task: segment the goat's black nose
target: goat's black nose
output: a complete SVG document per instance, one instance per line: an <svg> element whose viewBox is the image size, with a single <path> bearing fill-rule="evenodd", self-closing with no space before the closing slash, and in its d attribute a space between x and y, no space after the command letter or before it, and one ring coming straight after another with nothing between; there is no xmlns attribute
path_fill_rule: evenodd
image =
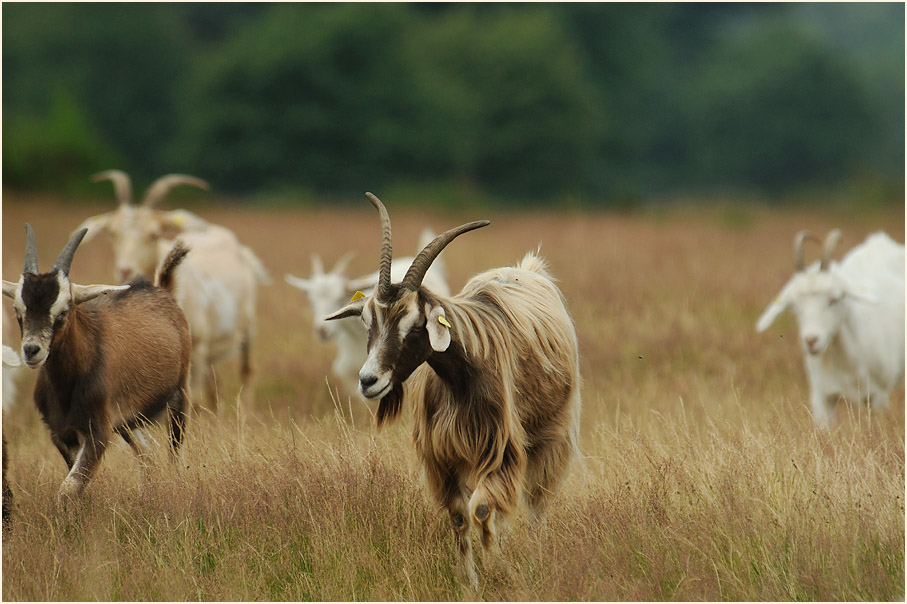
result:
<svg viewBox="0 0 907 604"><path fill-rule="evenodd" d="M367 389L369 387L373 385L378 381L378 377L374 375L368 375L364 376L360 376L360 383L363 389Z"/></svg>
<svg viewBox="0 0 907 604"><path fill-rule="evenodd" d="M41 349L40 346L32 344L27 344L23 346L23 352L26 358L26 359L30 359L39 353Z"/></svg>

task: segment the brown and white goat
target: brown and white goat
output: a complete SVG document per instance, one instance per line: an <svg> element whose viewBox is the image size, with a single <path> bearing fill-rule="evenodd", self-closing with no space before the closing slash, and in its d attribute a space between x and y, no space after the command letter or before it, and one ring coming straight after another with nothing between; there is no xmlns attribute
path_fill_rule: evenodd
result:
<svg viewBox="0 0 907 604"><path fill-rule="evenodd" d="M488 221L471 222L441 234L420 252L400 283L391 283L392 244L390 222L384 206L374 195L366 194L380 214L383 234L379 282L373 295L359 298L327 318L334 319L359 315L368 330L368 357L360 372L360 394L369 399L378 399L377 424L396 418L402 406L406 380L406 400L413 406L414 442L431 496L449 513L460 556L460 576L474 588L478 586L472 552L471 527L480 526L485 550L498 546L498 524L524 500L535 519L539 519L559 487L577 450L581 404L577 336L563 297L539 257L529 252L516 267L493 269L473 277L456 297L442 297L422 286L422 280L431 263L448 243L462 233L488 225Z"/></svg>
<svg viewBox="0 0 907 604"><path fill-rule="evenodd" d="M39 274L34 230L26 223L25 266L18 282L2 281L3 295L14 299L14 308L22 333L22 358L28 367L39 370L34 393L36 405L70 471L57 492L60 503L80 494L94 473L114 432L122 436L140 457L150 452L142 429L152 421L168 419L171 449L175 452L181 444L185 423L187 378L191 342L188 325L173 296L173 272L189 251L181 244L175 245L163 266L156 286L144 278L136 278L126 285L77 285L68 280L73 255L85 233L85 228L73 235L58 257L50 272Z"/></svg>

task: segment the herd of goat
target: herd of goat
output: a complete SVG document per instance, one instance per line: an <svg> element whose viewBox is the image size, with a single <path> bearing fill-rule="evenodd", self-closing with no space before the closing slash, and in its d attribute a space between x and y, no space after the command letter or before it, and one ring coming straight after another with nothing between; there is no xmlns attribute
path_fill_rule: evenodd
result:
<svg viewBox="0 0 907 604"><path fill-rule="evenodd" d="M399 416L405 398L411 402L414 445L430 495L449 515L458 552L460 579L475 588L478 584L472 552L472 531L476 528L486 551L500 547L498 527L521 502L538 519L559 488L578 449L581 383L576 330L562 295L539 254L530 251L516 266L489 270L470 279L459 294L450 295L441 252L456 236L489 225L487 221L471 222L437 235L425 230L416 257L393 258L390 217L380 199L367 193L380 218L382 244L377 272L355 279L346 278L347 255L326 272L320 258L313 254L311 277L285 276L286 282L306 293L313 309L316 336L337 344L332 371L350 393L378 402L378 426ZM171 189L182 184L207 189L204 180L172 173L152 183L140 204L134 204L129 175L112 169L92 177L112 183L119 206L113 211L87 219L74 232L48 273L38 271L36 233L26 224L25 267L16 281L3 281L3 295L11 300L22 338L19 351L3 346L3 403L15 400L14 368L22 363L38 372L33 399L69 469L57 494L61 507L79 497L115 433L122 437L145 463L155 439L145 430L154 422L168 427L171 451L178 452L192 404L217 408L211 365L238 354L243 385L251 375L250 350L256 334L256 289L270 280L259 258L230 231L185 210L165 211L157 207ZM794 240L796 272L756 322L762 332L786 309L796 313L810 386L813 418L819 426L828 426L838 398L884 407L904 374L905 248L883 233L874 233L837 262L832 258L841 233L835 229L823 240L804 230ZM101 233L111 236L117 285L78 285L68 278L77 246ZM822 260L806 266L803 247L811 239L823 244ZM4 519L8 518L10 501L4 443ZM4 344L10 341L12 320L4 317Z"/></svg>

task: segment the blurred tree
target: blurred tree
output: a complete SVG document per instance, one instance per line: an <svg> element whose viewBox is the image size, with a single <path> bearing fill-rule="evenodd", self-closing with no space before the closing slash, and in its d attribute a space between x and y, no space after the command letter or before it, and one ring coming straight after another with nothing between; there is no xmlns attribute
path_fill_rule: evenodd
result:
<svg viewBox="0 0 907 604"><path fill-rule="evenodd" d="M420 37L411 39L410 52L417 76L416 92L423 109L424 140L419 144L415 166L421 163L428 173L464 179L493 192L520 199L534 199L586 190L592 168L593 151L604 121L597 89L586 80L582 55L566 33L551 7L521 7L518 11L509 6L493 10L463 7L425 23Z"/></svg>
<svg viewBox="0 0 907 604"><path fill-rule="evenodd" d="M90 174L120 163L117 155L110 145L106 143L86 117L84 112L68 91L58 86L52 94L48 113L39 115L22 115L4 127L3 136L3 179L5 184L14 186L22 190L53 191L70 193L87 193L93 185L89 181Z"/></svg>
<svg viewBox="0 0 907 604"><path fill-rule="evenodd" d="M866 151L873 122L869 104L857 79L847 65L838 60L819 42L781 21L772 20L730 40L712 55L700 73L696 93L700 98L695 146L700 172L700 185L749 186L776 193L790 186L826 184L837 181L852 170Z"/></svg>
<svg viewBox="0 0 907 604"><path fill-rule="evenodd" d="M247 192L266 187L279 188L307 182L320 191L342 192L363 190L378 178L382 167L373 160L392 150L397 135L405 126L413 104L406 93L410 78L399 55L399 44L408 14L402 4L339 5L313 5L302 11L294 4L279 4L200 61L188 79L181 110L181 133L171 153L197 165L197 169L224 189Z"/></svg>
<svg viewBox="0 0 907 604"><path fill-rule="evenodd" d="M54 90L64 89L81 108L100 136L120 151L128 165L118 166L152 175L162 170L158 152L173 134L173 82L187 66L188 33L175 16L174 5L157 3L11 3L3 6L3 126L23 116L50 112Z"/></svg>

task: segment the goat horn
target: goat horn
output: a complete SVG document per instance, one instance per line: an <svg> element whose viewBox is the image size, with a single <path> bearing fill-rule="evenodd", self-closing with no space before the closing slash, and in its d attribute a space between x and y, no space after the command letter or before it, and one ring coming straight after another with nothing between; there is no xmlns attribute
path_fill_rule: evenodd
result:
<svg viewBox="0 0 907 604"><path fill-rule="evenodd" d="M74 253L89 229L83 228L73 234L69 241L60 253L53 266L59 270L68 277Z"/></svg>
<svg viewBox="0 0 907 604"><path fill-rule="evenodd" d="M209 190L209 186L207 182L194 176L182 174L168 174L159 178L152 183L147 190L142 201L141 205L150 208L155 208L166 195L175 187L181 185L190 185L205 190Z"/></svg>
<svg viewBox="0 0 907 604"><path fill-rule="evenodd" d="M455 238L463 233L489 225L491 221L481 220L468 223L444 232L429 243L417 256L409 268L401 284L403 288L414 290L419 288L426 273L432 263L446 246Z"/></svg>
<svg viewBox="0 0 907 604"><path fill-rule="evenodd" d="M91 182L100 182L105 180L109 180L113 183L115 194L117 198L119 206L126 206L132 204L132 193L131 180L128 174L120 170L107 170L95 174L91 176Z"/></svg>
<svg viewBox="0 0 907 604"><path fill-rule="evenodd" d="M324 274L324 270L322 261L319 255L315 253L310 255L312 271L312 276L319 276Z"/></svg>
<svg viewBox="0 0 907 604"><path fill-rule="evenodd" d="M826 238L823 249L823 255L820 267L820 270L824 271L828 270L830 264L836 247L841 238L842 234L839 229L834 229L829 232Z"/></svg>
<svg viewBox="0 0 907 604"><path fill-rule="evenodd" d="M382 231L382 242L380 259L379 264L379 280L376 286L375 294L378 301L386 301L389 295L391 282L392 246L392 237L390 220L386 209L382 202L372 193L367 192L366 196L376 208L380 215Z"/></svg>
<svg viewBox="0 0 907 604"><path fill-rule="evenodd" d="M38 259L36 242L34 230L29 223L26 223L26 242L25 259L23 273L38 274Z"/></svg>
<svg viewBox="0 0 907 604"><path fill-rule="evenodd" d="M807 230L801 230L796 235L794 244L795 268L799 272L805 269L805 261L803 251L804 242L808 239L813 240L821 244L822 242L820 238L812 232Z"/></svg>
<svg viewBox="0 0 907 604"><path fill-rule="evenodd" d="M349 251L339 258L330 271L331 275L332 274L342 275L346 269L350 262L355 256L355 251Z"/></svg>

